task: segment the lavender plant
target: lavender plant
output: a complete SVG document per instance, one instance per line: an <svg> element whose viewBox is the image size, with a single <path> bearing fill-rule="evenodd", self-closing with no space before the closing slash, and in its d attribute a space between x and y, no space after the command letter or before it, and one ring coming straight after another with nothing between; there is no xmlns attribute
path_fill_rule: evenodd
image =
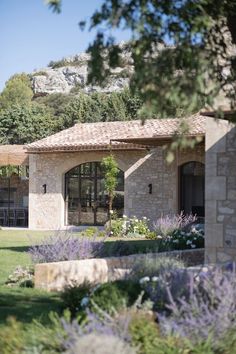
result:
<svg viewBox="0 0 236 354"><path fill-rule="evenodd" d="M64 261L91 258L99 257L102 253L104 246L104 239L97 241L96 234L92 237L88 237L82 236L76 237L70 234L66 233L63 234L58 232L57 234L45 238L40 245L34 245L29 248L29 252L34 263L43 263Z"/></svg>
<svg viewBox="0 0 236 354"><path fill-rule="evenodd" d="M169 300L167 306L172 315L163 314L159 314L159 322L163 332L168 335L169 334L186 338L195 343L210 341L213 348L216 348L229 331L235 331L236 327L236 276L235 271L231 272L224 272L218 268L206 273L202 273L198 276L194 278L194 281L186 283L187 289L189 296L176 298L174 291L168 284L166 288Z"/></svg>
<svg viewBox="0 0 236 354"><path fill-rule="evenodd" d="M189 299L191 293L190 291L193 285L193 275L184 268L180 269L175 269L171 268L164 268L160 270L159 274L150 276L145 276L139 280L141 285L148 297L153 303L154 310L165 310L169 308L166 306L170 304L169 291L173 296L174 300L177 301L181 298Z"/></svg>
<svg viewBox="0 0 236 354"><path fill-rule="evenodd" d="M91 311L87 309L86 321L82 323L78 323L78 321L74 320L71 322L65 320L65 318L62 318L61 321L63 328L66 334L66 338L64 342L63 347L67 350L73 349L79 339L80 338L87 335L92 334L109 336L113 336L120 339L120 340L129 344L131 340L128 329L130 321L129 316L121 316L116 313L115 316L111 316L106 312L102 310L93 302L93 306L96 311L91 312Z"/></svg>
<svg viewBox="0 0 236 354"><path fill-rule="evenodd" d="M192 214L188 215L184 215L182 211L180 214L171 216L167 215L163 217L163 216L157 219L157 220L153 225L155 230L157 234L165 238L172 235L174 232L183 230L184 229L188 226L192 224L197 220L196 216Z"/></svg>
<svg viewBox="0 0 236 354"><path fill-rule="evenodd" d="M91 354L130 354L134 354L138 352L133 348L128 343L113 335L98 334L94 333L91 333L86 335L79 337L72 348L66 353L71 354L86 354L84 353Z"/></svg>

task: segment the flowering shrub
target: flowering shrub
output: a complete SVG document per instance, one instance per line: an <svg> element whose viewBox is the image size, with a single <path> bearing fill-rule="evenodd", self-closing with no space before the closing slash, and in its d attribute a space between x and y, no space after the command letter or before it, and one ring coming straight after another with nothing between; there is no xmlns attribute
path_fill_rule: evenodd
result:
<svg viewBox="0 0 236 354"><path fill-rule="evenodd" d="M196 221L196 216L192 215L193 214L188 215L184 215L182 211L179 215L175 215L171 216L167 215L168 216L160 217L154 224L154 229L156 232L156 234L161 236L165 238L174 234L175 232L184 230L186 228L192 224Z"/></svg>
<svg viewBox="0 0 236 354"><path fill-rule="evenodd" d="M29 252L31 256L34 263L38 263L57 262L62 261L82 259L98 257L101 255L104 247L104 239L97 241L96 236L92 237L82 237L84 236L77 237L67 234L63 235L59 233L50 237L46 237L40 245L35 245L30 247Z"/></svg>
<svg viewBox="0 0 236 354"><path fill-rule="evenodd" d="M144 236L144 237L150 233L150 231L148 227L148 220L145 216L141 219L139 219L134 216L131 218L129 218L124 215L123 218L117 218L112 220L111 229L111 233L110 231L111 236L118 237L127 237Z"/></svg>
<svg viewBox="0 0 236 354"><path fill-rule="evenodd" d="M165 334L172 334L189 339L194 343L206 341L210 341L213 348L220 344L220 342L229 331L235 331L236 327L236 276L235 271L231 272L223 272L220 268L203 272L194 278L194 280L185 284L188 296L177 299L174 290L167 285L166 289L169 295L168 308L171 313L170 316L163 314L159 315L160 326Z"/></svg>
<svg viewBox="0 0 236 354"><path fill-rule="evenodd" d="M96 307L96 312L87 311L86 321L79 323L76 319L70 322L63 318L61 320L62 325L66 334L64 344L63 342L63 347L68 350L73 350L74 347L79 339L84 336L90 334L104 335L109 336L113 336L127 343L131 342L130 341L130 336L128 330L130 319L128 316L112 316L107 313L99 308L96 304L92 304Z"/></svg>
<svg viewBox="0 0 236 354"><path fill-rule="evenodd" d="M178 299L183 297L189 299L190 293L190 289L193 282L193 275L184 268L181 269L163 268L160 272L155 275L142 277L139 282L142 287L150 300L152 301L155 309L164 310L169 303L170 305L169 291L171 293L176 301L178 301Z"/></svg>

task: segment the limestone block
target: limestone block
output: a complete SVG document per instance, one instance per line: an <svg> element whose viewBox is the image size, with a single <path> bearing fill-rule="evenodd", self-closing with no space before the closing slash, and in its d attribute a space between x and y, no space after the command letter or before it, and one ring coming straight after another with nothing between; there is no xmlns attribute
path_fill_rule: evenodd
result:
<svg viewBox="0 0 236 354"><path fill-rule="evenodd" d="M206 185L205 192L205 199L208 200L225 200L226 198L226 177L220 176L221 177L215 176L217 177L212 177L206 176L205 181Z"/></svg>
<svg viewBox="0 0 236 354"><path fill-rule="evenodd" d="M205 246L206 248L223 247L223 224L219 224L207 223L205 225Z"/></svg>

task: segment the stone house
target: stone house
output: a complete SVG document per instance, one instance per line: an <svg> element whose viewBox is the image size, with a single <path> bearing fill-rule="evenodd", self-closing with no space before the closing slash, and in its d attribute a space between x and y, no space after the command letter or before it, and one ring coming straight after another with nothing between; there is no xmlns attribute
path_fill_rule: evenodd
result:
<svg viewBox="0 0 236 354"><path fill-rule="evenodd" d="M29 229L60 229L76 225L103 225L107 219L107 197L104 187L104 178L100 163L103 157L112 153L116 159L120 170L114 207L119 215L124 214L128 216L147 217L152 225L155 220L162 215L179 213L182 209L186 213L193 213L205 219L206 241L206 260L211 262L228 260L236 256L236 127L224 120L218 120L197 113L186 120L189 125L187 139L196 139L197 143L193 149L188 148L174 152L174 159L171 163L167 162L168 147L179 130L179 119L147 120L143 126L140 121L89 123L79 124L46 138L27 145L23 151L20 146L21 158L18 163L13 149L7 154L0 150L0 166L17 164L29 166L29 201L22 197L19 204L19 191L17 208L28 209ZM0 223L9 222L9 213L16 203L16 196L13 197L6 219L1 218L3 206L0 206ZM26 176L17 175L21 182L16 189L20 188L25 191ZM27 223L25 219L16 221L15 224ZM0 181L0 202L3 188Z"/></svg>

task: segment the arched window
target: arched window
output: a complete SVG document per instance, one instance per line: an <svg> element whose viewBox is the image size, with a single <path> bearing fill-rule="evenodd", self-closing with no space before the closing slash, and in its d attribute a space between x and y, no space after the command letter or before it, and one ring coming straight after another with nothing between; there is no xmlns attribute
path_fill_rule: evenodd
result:
<svg viewBox="0 0 236 354"><path fill-rule="evenodd" d="M200 217L204 217L205 211L204 204L205 173L205 165L199 162L193 161L194 162L189 162L185 164L180 167L180 210L187 214L193 213Z"/></svg>
<svg viewBox="0 0 236 354"><path fill-rule="evenodd" d="M102 169L100 162L90 162L79 165L67 172L65 176L65 191L66 213L66 225L103 225L108 219L108 196L105 190L104 172ZM113 208L119 215L123 215L124 201L124 174L120 169L118 177L118 184L116 190L116 195L113 202Z"/></svg>

